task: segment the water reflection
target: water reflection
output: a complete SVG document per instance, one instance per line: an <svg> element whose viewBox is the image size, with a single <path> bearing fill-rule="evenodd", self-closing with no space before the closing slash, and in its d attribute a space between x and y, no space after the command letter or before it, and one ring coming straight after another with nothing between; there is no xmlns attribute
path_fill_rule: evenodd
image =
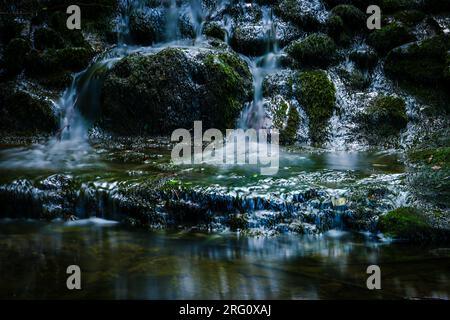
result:
<svg viewBox="0 0 450 320"><path fill-rule="evenodd" d="M55 222L50 224L12 221L0 223L0 298L103 298L126 299L294 299L389 298L417 297L426 298L448 298L450 291L448 272L450 265L450 254L448 250L433 248L418 248L397 244L388 244L375 241L366 235L335 232L313 237L285 236L270 238L248 238L230 234L212 235L185 233L149 232L129 230L120 225L115 225L92 219L88 223L68 224ZM380 264L383 274L381 291L368 291L365 285L366 277L365 270L369 264ZM82 291L70 291L65 288L66 266L77 263L82 269Z"/></svg>

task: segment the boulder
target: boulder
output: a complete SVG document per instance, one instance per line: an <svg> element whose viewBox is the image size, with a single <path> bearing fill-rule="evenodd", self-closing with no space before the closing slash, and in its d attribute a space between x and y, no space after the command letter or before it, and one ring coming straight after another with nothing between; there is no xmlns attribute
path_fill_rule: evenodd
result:
<svg viewBox="0 0 450 320"><path fill-rule="evenodd" d="M122 59L106 74L102 90L102 96L101 125L114 132L129 134L147 133L152 134L167 134L178 128L191 128L195 120L202 120L204 128L214 128L223 129L235 127L235 122L245 102L251 99L252 89L252 77L247 65L236 55L228 51L219 51L210 49L186 48L166 48L156 53L147 55L135 54Z"/></svg>

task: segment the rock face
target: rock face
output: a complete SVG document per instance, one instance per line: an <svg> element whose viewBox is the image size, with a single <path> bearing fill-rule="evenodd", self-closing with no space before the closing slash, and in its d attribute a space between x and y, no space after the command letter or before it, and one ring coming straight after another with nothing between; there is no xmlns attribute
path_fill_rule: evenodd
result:
<svg viewBox="0 0 450 320"><path fill-rule="evenodd" d="M221 51L205 49L196 49L168 48L159 52L148 55L133 55L120 60L107 74L103 85L102 96L102 114L101 125L114 132L123 133L169 133L177 128L191 128L195 120L203 120L203 127L223 129L235 127L235 122L245 102L251 99L252 89L252 78L247 65L236 55L227 51Z"/></svg>
<svg viewBox="0 0 450 320"><path fill-rule="evenodd" d="M34 96L27 92L19 89L11 81L0 85L0 132L13 132L21 134L49 133L58 129L58 121L52 109L50 101L37 96Z"/></svg>

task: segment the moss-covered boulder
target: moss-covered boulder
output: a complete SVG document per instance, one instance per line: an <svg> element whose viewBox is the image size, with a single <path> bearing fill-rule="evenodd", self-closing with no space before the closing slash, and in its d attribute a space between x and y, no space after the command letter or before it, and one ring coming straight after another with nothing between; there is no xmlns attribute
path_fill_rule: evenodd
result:
<svg viewBox="0 0 450 320"><path fill-rule="evenodd" d="M403 207L389 212L384 215L380 216L378 223L379 230L387 235L392 237L399 238L407 239L420 237L424 236L424 234L429 232L429 226L425 218L417 209Z"/></svg>
<svg viewBox="0 0 450 320"><path fill-rule="evenodd" d="M336 91L333 83L329 79L325 71L320 70L315 71L309 71L301 73L298 80L298 88L295 94L308 116L309 120L310 137L313 143L318 144L322 143L325 139L325 129L329 119L332 116L335 105L336 99L335 95Z"/></svg>
<svg viewBox="0 0 450 320"><path fill-rule="evenodd" d="M302 40L297 40L290 44L286 50L290 57L294 59L298 64L302 66L325 67L330 65L336 59L336 46L333 40L328 35L317 33L309 36Z"/></svg>
<svg viewBox="0 0 450 320"><path fill-rule="evenodd" d="M287 21L291 22L302 29L306 31L312 31L317 30L321 26L321 22L317 18L318 11L320 11L320 5L315 5L315 3L301 1L299 0L280 0L278 5L275 5L275 12L282 18Z"/></svg>
<svg viewBox="0 0 450 320"><path fill-rule="evenodd" d="M448 52L450 49L450 35L441 35L392 50L387 56L385 64L385 70L387 74L398 79L405 80L416 85L426 85L434 87L443 87L448 86L447 74L450 63L448 59Z"/></svg>
<svg viewBox="0 0 450 320"><path fill-rule="evenodd" d="M67 47L62 49L48 49L41 52L33 50L27 55L25 64L26 74L31 77L41 80L45 84L51 87L63 88L69 85L71 80L70 73L81 71L87 67L93 58L94 53L90 48L80 47Z"/></svg>
<svg viewBox="0 0 450 320"><path fill-rule="evenodd" d="M402 98L394 96L379 96L372 101L363 116L364 124L370 132L377 134L375 135L386 136L397 135L402 129L406 128L408 121L405 108L405 103Z"/></svg>
<svg viewBox="0 0 450 320"><path fill-rule="evenodd" d="M225 30L217 23L207 23L203 29L203 32L206 36L218 39L224 41L226 37L227 34Z"/></svg>
<svg viewBox="0 0 450 320"><path fill-rule="evenodd" d="M405 27L397 23L392 23L386 26L385 26L378 30L375 30L368 38L368 43L373 47L381 54L385 55L391 50L402 45L416 40L415 36L410 33Z"/></svg>
<svg viewBox="0 0 450 320"><path fill-rule="evenodd" d="M234 128L236 120L245 102L251 99L252 85L252 78L247 65L237 55L227 52L199 49L167 48L155 54L147 55L133 55L125 58L118 62L106 75L102 90L102 108L101 125L112 131L127 134L147 133L152 134L166 134L177 128L191 128L195 120L202 120L204 128L216 128L221 129Z"/></svg>
<svg viewBox="0 0 450 320"><path fill-rule="evenodd" d="M378 62L378 57L376 53L372 50L357 50L350 53L349 58L350 60L354 62L356 66L360 69L365 70L369 69L369 70L374 68Z"/></svg>
<svg viewBox="0 0 450 320"><path fill-rule="evenodd" d="M331 11L332 14L340 17L346 27L354 32L364 30L366 29L366 16L361 10L356 7L352 5L343 4L335 7Z"/></svg>
<svg viewBox="0 0 450 320"><path fill-rule="evenodd" d="M58 121L54 114L50 101L40 97L32 95L30 93L17 89L14 84L9 82L0 85L0 130L4 133L29 135L37 133L47 133L55 131L58 127Z"/></svg>
<svg viewBox="0 0 450 320"><path fill-rule="evenodd" d="M270 40L262 30L260 25L246 24L241 24L233 30L231 40L231 45L235 51L251 56L258 56L263 54L269 51L272 44Z"/></svg>
<svg viewBox="0 0 450 320"><path fill-rule="evenodd" d="M27 40L20 38L15 38L9 42L4 51L3 62L8 73L14 75L20 72L24 68L27 55L30 50L30 44Z"/></svg>
<svg viewBox="0 0 450 320"><path fill-rule="evenodd" d="M378 224L378 229L386 235L395 238L415 242L421 242L449 240L449 230L436 228L431 225L429 219L425 214L417 209L409 207L402 207L387 213L379 217Z"/></svg>

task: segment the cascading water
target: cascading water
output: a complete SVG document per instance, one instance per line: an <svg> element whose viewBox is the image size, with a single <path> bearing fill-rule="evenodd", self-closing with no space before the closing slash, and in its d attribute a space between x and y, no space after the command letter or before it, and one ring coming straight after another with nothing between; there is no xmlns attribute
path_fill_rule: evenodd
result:
<svg viewBox="0 0 450 320"><path fill-rule="evenodd" d="M245 58L248 61L253 77L254 97L252 102L247 104L244 109L238 122L238 127L245 129L251 128L256 129L260 129L264 127L265 115L265 111L263 105L263 81L266 75L277 70L277 60L278 46L276 36L276 27L273 21L272 12L269 8L263 6L263 30L267 48L266 52L263 56L251 59Z"/></svg>

